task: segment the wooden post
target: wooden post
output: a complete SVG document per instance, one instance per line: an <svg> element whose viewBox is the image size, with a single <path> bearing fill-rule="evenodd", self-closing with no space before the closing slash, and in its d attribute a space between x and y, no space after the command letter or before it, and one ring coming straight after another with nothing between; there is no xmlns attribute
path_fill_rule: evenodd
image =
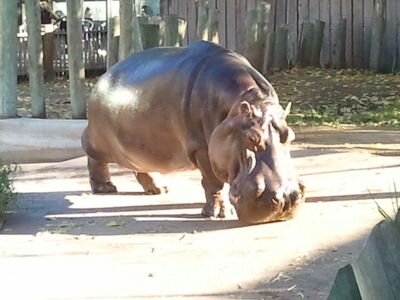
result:
<svg viewBox="0 0 400 300"><path fill-rule="evenodd" d="M54 38L53 25L49 24L45 25L43 25L44 27L44 34L42 38L43 44L43 59L44 75L44 79L47 81L53 81L55 77L54 67L53 63L54 53Z"/></svg>
<svg viewBox="0 0 400 300"><path fill-rule="evenodd" d="M380 66L381 52L383 36L385 20L384 19L385 6L384 5L385 0L376 0L374 7L373 17L372 24L371 49L370 54L370 60L369 64L370 68L374 71L380 71Z"/></svg>
<svg viewBox="0 0 400 300"><path fill-rule="evenodd" d="M245 55L253 65L253 66L259 70L263 70L265 55L265 51L267 36L268 22L270 10L270 4L262 2L259 5L257 9L251 9L246 15L246 29L244 53Z"/></svg>
<svg viewBox="0 0 400 300"><path fill-rule="evenodd" d="M302 30L302 37L300 45L298 61L299 65L302 67L310 66L311 62L312 50L313 41L314 25L311 23L303 23Z"/></svg>
<svg viewBox="0 0 400 300"><path fill-rule="evenodd" d="M110 33L107 33L111 35L112 36L107 38L111 39L110 43L107 49L107 51L109 54L107 58L107 69L111 68L114 64L118 62L119 45L120 29L119 17L115 15L110 21Z"/></svg>
<svg viewBox="0 0 400 300"><path fill-rule="evenodd" d="M140 26L138 18L136 13L136 9L134 7L133 10L132 20L133 24L133 35L132 39L133 43L133 51L134 53L138 52L143 51L143 44L141 36Z"/></svg>
<svg viewBox="0 0 400 300"><path fill-rule="evenodd" d="M163 43L161 43L165 46L179 47L183 45L183 40L185 35L186 29L186 20L180 19L175 15L168 15L163 20L160 25L160 29Z"/></svg>
<svg viewBox="0 0 400 300"><path fill-rule="evenodd" d="M132 52L133 48L133 4L132 0L120 0L120 9L119 14L120 18L120 28L119 51L119 60L122 60L128 56Z"/></svg>
<svg viewBox="0 0 400 300"><path fill-rule="evenodd" d="M196 35L198 40L207 40L208 38L207 24L208 22L208 11L207 4L205 0L201 0L197 2L197 35Z"/></svg>
<svg viewBox="0 0 400 300"><path fill-rule="evenodd" d="M219 10L215 9L210 9L209 11L207 27L208 37L208 41L214 42L215 43L219 43L219 34L218 30L219 26Z"/></svg>
<svg viewBox="0 0 400 300"><path fill-rule="evenodd" d="M246 17L245 26L246 27L245 42L244 55L250 62L253 66L257 68L258 58L257 59L258 51L257 47L258 33L258 23L257 16L258 18L258 13L257 9L252 9L247 12Z"/></svg>
<svg viewBox="0 0 400 300"><path fill-rule="evenodd" d="M32 115L35 118L46 118L44 90L44 78L43 67L41 30L40 17L40 11L39 0L33 0L25 2L27 21L28 42L29 64L29 77L31 101Z"/></svg>
<svg viewBox="0 0 400 300"><path fill-rule="evenodd" d="M339 22L336 32L335 34L334 32L334 40L332 44L332 63L334 68L344 68L345 66L345 61L346 55L345 57L346 45L346 34L347 20L345 19L340 19Z"/></svg>
<svg viewBox="0 0 400 300"><path fill-rule="evenodd" d="M144 49L147 49L160 46L160 29L158 24L140 24L141 35Z"/></svg>
<svg viewBox="0 0 400 300"><path fill-rule="evenodd" d="M83 0L67 0L67 28L68 50L69 75L70 85L70 91L72 111L72 119L82 119L86 118L86 106L84 86L85 73L83 60L82 37L82 32L81 21L83 17Z"/></svg>
<svg viewBox="0 0 400 300"><path fill-rule="evenodd" d="M2 0L0 3L0 77L0 118L12 118L17 116L17 28L18 18L17 7L18 1Z"/></svg>
<svg viewBox="0 0 400 300"><path fill-rule="evenodd" d="M117 46L116 43L115 35L114 34L115 20L113 16L112 10L112 6L113 0L107 0L107 63L106 61L107 66L107 70L118 61L118 51L116 51Z"/></svg>
<svg viewBox="0 0 400 300"><path fill-rule="evenodd" d="M312 46L311 61L311 65L314 66L319 67L320 65L320 59L322 46L324 35L325 22L318 20L317 19L314 23L314 30Z"/></svg>
<svg viewBox="0 0 400 300"><path fill-rule="evenodd" d="M267 35L267 41L265 49L264 58L263 68L262 70L263 74L267 74L269 71L273 66L274 58L275 42L275 38L276 34L275 32L271 30Z"/></svg>
<svg viewBox="0 0 400 300"><path fill-rule="evenodd" d="M282 26L276 30L275 44L274 51L274 64L273 62L274 69L280 70L288 67L288 55L287 57L288 51L288 29Z"/></svg>

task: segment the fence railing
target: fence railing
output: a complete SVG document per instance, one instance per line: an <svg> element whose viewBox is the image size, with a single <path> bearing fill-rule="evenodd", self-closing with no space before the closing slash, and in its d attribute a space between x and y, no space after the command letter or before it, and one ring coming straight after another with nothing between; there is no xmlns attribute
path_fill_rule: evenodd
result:
<svg viewBox="0 0 400 300"><path fill-rule="evenodd" d="M89 71L105 70L106 66L107 33L107 30L102 29L83 32L82 35L82 39L83 53L85 69ZM65 76L68 72L68 48L67 35L65 31L55 30L53 36L53 69L56 76ZM17 70L19 76L24 76L28 74L28 53L27 36L24 34L18 34L18 63Z"/></svg>

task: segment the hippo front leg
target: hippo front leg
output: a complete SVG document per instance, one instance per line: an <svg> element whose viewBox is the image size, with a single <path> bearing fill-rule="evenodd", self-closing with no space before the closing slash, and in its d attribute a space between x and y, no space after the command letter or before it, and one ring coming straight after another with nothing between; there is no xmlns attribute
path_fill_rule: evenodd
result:
<svg viewBox="0 0 400 300"><path fill-rule="evenodd" d="M112 183L110 179L110 175L108 165L108 163L102 162L88 157L88 168L90 180L91 189L93 193L113 193L118 192L116 188Z"/></svg>
<svg viewBox="0 0 400 300"><path fill-rule="evenodd" d="M232 205L222 196L221 192L225 183L217 178L211 168L207 151L196 151L195 158L196 162L199 169L202 175L202 185L204 189L206 198L206 203L202 210L202 215L206 217L216 217L223 218L230 217L234 215L234 209Z"/></svg>

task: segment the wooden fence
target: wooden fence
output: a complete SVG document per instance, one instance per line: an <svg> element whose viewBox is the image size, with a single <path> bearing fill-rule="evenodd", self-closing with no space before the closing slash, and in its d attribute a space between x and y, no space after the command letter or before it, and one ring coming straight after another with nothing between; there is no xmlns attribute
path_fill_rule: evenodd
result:
<svg viewBox="0 0 400 300"><path fill-rule="evenodd" d="M337 33L341 19L346 19L345 60L345 66L349 68L369 68L373 15L375 1L382 3L385 22L385 28L382 40L382 57L386 60L386 64L399 68L400 48L400 0L394 0L208 0L209 6L219 10L219 30L220 44L230 49L243 52L245 36L245 16L248 11L256 7L261 2L267 2L271 4L271 10L269 24L275 30L284 25L288 30L288 56L289 62L294 63L296 59L304 23L311 23L317 20L325 21L325 25L320 62L320 66L332 66L337 52ZM175 14L187 20L188 26L185 42L186 44L196 39L196 0L161 0L160 8L162 17L169 14Z"/></svg>
<svg viewBox="0 0 400 300"><path fill-rule="evenodd" d="M105 70L106 66L107 33L107 30L100 29L82 33L82 40L84 61L85 69L90 71ZM54 50L53 53L53 68L56 76L63 76L67 74L68 70L68 53L67 36L65 31L55 30L53 37ZM26 34L20 34L18 37L18 54L17 52L18 60L17 70L19 76L24 76L28 74L28 53L27 38Z"/></svg>

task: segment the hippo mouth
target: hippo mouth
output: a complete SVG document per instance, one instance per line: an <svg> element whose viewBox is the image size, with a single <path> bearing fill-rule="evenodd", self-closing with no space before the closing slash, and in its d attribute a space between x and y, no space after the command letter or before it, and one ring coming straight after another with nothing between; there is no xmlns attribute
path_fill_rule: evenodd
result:
<svg viewBox="0 0 400 300"><path fill-rule="evenodd" d="M252 196L245 199L241 195L236 195L230 191L229 194L229 198L236 211L239 221L245 224L257 224L288 220L294 217L301 203L305 202L305 187L302 182L298 182L298 191L290 194L283 199L267 191L263 191L257 198L256 193Z"/></svg>

